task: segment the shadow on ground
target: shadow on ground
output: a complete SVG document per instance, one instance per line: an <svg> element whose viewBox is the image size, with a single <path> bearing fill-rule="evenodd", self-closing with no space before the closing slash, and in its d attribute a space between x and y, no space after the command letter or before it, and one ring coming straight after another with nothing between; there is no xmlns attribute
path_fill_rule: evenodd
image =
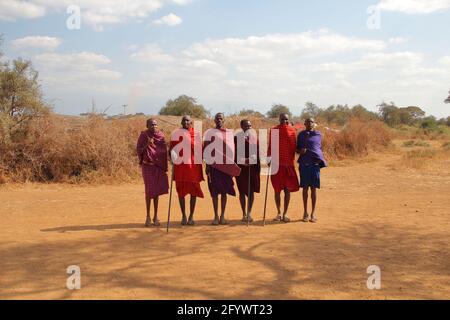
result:
<svg viewBox="0 0 450 320"><path fill-rule="evenodd" d="M435 298L447 294L450 286L450 255L448 249L448 234L429 234L418 237L413 230L407 230L388 225L361 224L331 232L321 229L307 233L299 229L281 236L270 234L271 225L267 226L262 236L256 242L250 231L245 235L242 223L233 222L231 226L216 229L204 228L211 221L201 221L197 228L181 233L165 234L165 227L144 231L141 224L128 224L62 227L42 230L48 232L116 231L100 234L89 233L84 239L72 239L69 232L61 236L66 238L45 243L15 245L0 248L0 264L1 276L0 297L4 299L19 298L35 298L48 293L59 299L80 297L65 289L67 265L81 265L85 276L82 290L76 294L90 293L85 297L107 297L108 290L124 293L123 297L149 299L175 298L226 299L292 299L327 296L341 292L351 298L368 298L370 294L365 286L367 266L374 264L382 267L383 289L374 298L400 297L422 299ZM236 226L242 226L242 239L236 242ZM420 280L427 278L427 285Z"/></svg>

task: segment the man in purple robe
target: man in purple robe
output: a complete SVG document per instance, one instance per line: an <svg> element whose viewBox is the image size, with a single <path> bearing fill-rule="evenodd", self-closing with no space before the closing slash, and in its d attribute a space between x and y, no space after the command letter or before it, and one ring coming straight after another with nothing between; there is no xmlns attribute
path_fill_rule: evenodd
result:
<svg viewBox="0 0 450 320"><path fill-rule="evenodd" d="M243 214L242 222L253 222L252 214L251 214L253 206L255 193L260 193L260 174L261 168L259 154L259 143L255 132L252 128L251 120L243 119L240 124L242 131L237 133L235 137L235 146L236 162L241 170L240 175L236 177L236 182L239 192L239 198L241 207ZM238 149L239 147L243 148L241 155ZM248 203L246 200L248 197Z"/></svg>
<svg viewBox="0 0 450 320"><path fill-rule="evenodd" d="M158 204L159 196L167 194L169 189L167 172L168 170L168 159L167 146L162 132L158 128L157 120L151 119L147 120L147 130L142 132L141 133L137 143L137 154L139 159L139 163L142 168L142 174L145 186L146 209L147 215L145 225L146 227L150 227L152 222L150 216L151 199L154 203L154 214L153 223L156 227L160 225L158 218Z"/></svg>
<svg viewBox="0 0 450 320"><path fill-rule="evenodd" d="M205 155L206 167L206 174L208 178L208 188L212 198L214 213L214 219L211 225L227 225L228 223L225 218L225 214L227 202L227 195L236 196L233 179L233 169L237 168L239 171L239 167L234 163L234 141L233 132L224 126L225 118L223 113L217 113L214 119L215 125L215 129L210 129L205 133L204 152L205 154L210 144L217 144L218 148L214 147L210 156L218 156L220 162L212 161L212 163L208 163L208 155ZM219 194L221 199L221 214L219 219L218 205L219 201ZM231 159L231 164L227 164L227 162ZM211 134L210 141L208 138Z"/></svg>
<svg viewBox="0 0 450 320"><path fill-rule="evenodd" d="M320 132L315 130L316 124L313 118L310 118L305 121L306 130L299 133L297 140L297 151L300 155L298 160L300 175L300 186L303 190L303 197L304 211L303 222L308 222L317 223L317 218L315 213L317 197L317 189L320 189L320 169L327 166L327 164L323 155L321 143L322 141L322 137ZM312 210L310 219L307 208L308 200L308 192L311 188Z"/></svg>

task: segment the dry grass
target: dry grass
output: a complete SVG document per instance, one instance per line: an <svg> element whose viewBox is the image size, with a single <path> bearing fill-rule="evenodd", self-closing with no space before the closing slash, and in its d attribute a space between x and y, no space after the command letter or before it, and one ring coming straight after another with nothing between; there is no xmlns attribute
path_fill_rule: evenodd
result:
<svg viewBox="0 0 450 320"><path fill-rule="evenodd" d="M330 159L342 159L348 157L358 157L367 155L371 149L377 151L387 147L391 142L392 136L383 123L378 121L370 121L366 122L355 118L350 120L343 130L339 132L330 130L324 132L324 138L323 147L325 155Z"/></svg>
<svg viewBox="0 0 450 320"><path fill-rule="evenodd" d="M412 126L400 125L402 126L397 127L393 129L390 129L395 138L401 139L416 140L450 140L450 128L447 126L439 126L433 130L428 130Z"/></svg>
<svg viewBox="0 0 450 320"><path fill-rule="evenodd" d="M440 145L438 144L434 146L428 144L422 148L417 148L413 150L405 152L399 161L391 166L391 169L399 170L408 169L412 169L420 171L429 170L439 170L442 168L448 167L450 164L450 142L445 142Z"/></svg>
<svg viewBox="0 0 450 320"><path fill-rule="evenodd" d="M416 147L431 147L431 145L429 143L422 141L408 140L410 141L406 141L403 143L403 147L411 148Z"/></svg>
<svg viewBox="0 0 450 320"><path fill-rule="evenodd" d="M0 146L0 183L13 182L57 182L80 183L106 183L129 182L139 177L139 171L135 149L137 139L141 131L145 129L146 117L109 120L98 117L81 118L52 115L48 117L35 120L30 127L25 138L21 142L8 147ZM370 149L378 150L387 146L391 140L391 136L385 126L380 122L376 121L364 122L353 118L341 132L322 130L324 137L324 151L327 159L339 159L367 155ZM171 132L180 125L181 117L157 116L159 126L164 132L168 141ZM258 118L251 118L254 129L268 129L276 124L276 121ZM242 117L231 117L226 120L227 128L239 128ZM212 127L214 122L210 119L205 119L203 123L203 130Z"/></svg>

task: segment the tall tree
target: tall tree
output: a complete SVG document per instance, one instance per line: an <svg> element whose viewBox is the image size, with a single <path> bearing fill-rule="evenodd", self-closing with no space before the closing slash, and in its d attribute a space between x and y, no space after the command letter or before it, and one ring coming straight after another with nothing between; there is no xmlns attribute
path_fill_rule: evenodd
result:
<svg viewBox="0 0 450 320"><path fill-rule="evenodd" d="M166 102L166 104L159 112L160 115L165 115L180 116L189 115L198 118L206 118L210 113L205 109L203 105L197 103L197 100L194 98L186 95L182 95L177 98L173 100L171 99Z"/></svg>
<svg viewBox="0 0 450 320"><path fill-rule="evenodd" d="M240 111L238 115L241 117L247 117L252 116L250 117L264 118L264 115L261 113L252 109L244 109Z"/></svg>
<svg viewBox="0 0 450 320"><path fill-rule="evenodd" d="M276 104L272 106L272 107L267 113L267 117L270 118L277 118L281 115L279 114L288 114L291 118L292 114L289 108L288 107L281 104Z"/></svg>
<svg viewBox="0 0 450 320"><path fill-rule="evenodd" d="M31 61L23 60L19 58L3 65L0 70L0 130L3 142L11 141L18 133L26 133L26 129L32 119L38 116L44 115L49 113L50 109L46 103L44 102L40 86L38 82L38 73L32 66Z"/></svg>
<svg viewBox="0 0 450 320"><path fill-rule="evenodd" d="M307 103L306 101L305 107L302 111L301 118L305 119L310 118L315 118L320 114L321 110L322 109L312 102L308 101Z"/></svg>
<svg viewBox="0 0 450 320"><path fill-rule="evenodd" d="M445 101L445 103L450 103L450 90L449 92L449 96Z"/></svg>

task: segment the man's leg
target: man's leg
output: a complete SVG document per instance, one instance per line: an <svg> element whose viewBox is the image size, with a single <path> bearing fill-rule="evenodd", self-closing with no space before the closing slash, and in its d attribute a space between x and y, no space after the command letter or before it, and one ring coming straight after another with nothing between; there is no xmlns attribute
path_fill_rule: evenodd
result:
<svg viewBox="0 0 450 320"><path fill-rule="evenodd" d="M146 219L145 226L148 227L151 225L150 211L151 203L151 198L147 197L146 198Z"/></svg>
<svg viewBox="0 0 450 320"><path fill-rule="evenodd" d="M225 193L221 195L221 211L220 224L224 225L228 223L227 222L225 219L225 213L227 202L227 194Z"/></svg>
<svg viewBox="0 0 450 320"><path fill-rule="evenodd" d="M289 207L291 195L289 190L285 189L284 192L284 206L283 219L285 222L289 222L290 220L287 214Z"/></svg>
<svg viewBox="0 0 450 320"><path fill-rule="evenodd" d="M317 220L315 212L317 199L317 189L313 187L311 187L311 190L312 206L311 221L316 222L314 221L318 221Z"/></svg>
<svg viewBox="0 0 450 320"><path fill-rule="evenodd" d="M188 223L189 225L193 225L195 224L194 217L195 210L197 197L193 196L191 196L190 201L190 214Z"/></svg>
<svg viewBox="0 0 450 320"><path fill-rule="evenodd" d="M307 208L308 206L308 187L304 187L303 190L303 202L304 210L303 221L305 221L307 222L309 217Z"/></svg>
<svg viewBox="0 0 450 320"><path fill-rule="evenodd" d="M155 226L159 226L160 224L158 218L158 207L159 197L155 197L153 200L154 204L154 217L153 222Z"/></svg>
<svg viewBox="0 0 450 320"><path fill-rule="evenodd" d="M214 225L218 225L219 223L218 206L218 196L212 196L213 207L214 211L214 219L212 224Z"/></svg>
<svg viewBox="0 0 450 320"><path fill-rule="evenodd" d="M181 223L182 225L186 225L187 223L186 213L185 206L185 197L181 197L180 195L179 199L179 202L182 213L182 219Z"/></svg>
<svg viewBox="0 0 450 320"><path fill-rule="evenodd" d="M277 217L273 220L280 221L281 219L281 193L276 193L275 191L275 201L277 209Z"/></svg>
<svg viewBox="0 0 450 320"><path fill-rule="evenodd" d="M240 192L239 197L240 204L242 211L243 217L242 221L246 221L247 217L246 216L246 198L245 194L241 193Z"/></svg>
<svg viewBox="0 0 450 320"><path fill-rule="evenodd" d="M254 200L254 191L252 190L251 189L250 193L248 201L249 201L249 211L248 213L249 217L249 221L251 222L253 221L252 214L251 214L253 206Z"/></svg>

